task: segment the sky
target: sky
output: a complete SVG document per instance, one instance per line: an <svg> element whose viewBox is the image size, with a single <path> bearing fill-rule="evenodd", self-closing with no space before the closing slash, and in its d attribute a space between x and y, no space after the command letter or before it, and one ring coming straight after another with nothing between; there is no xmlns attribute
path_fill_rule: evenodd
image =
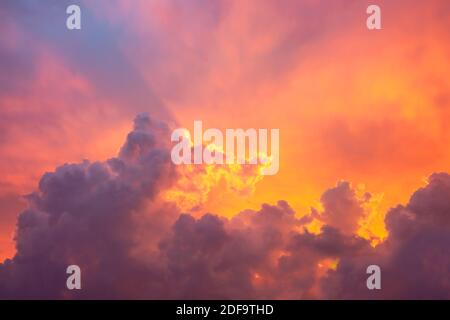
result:
<svg viewBox="0 0 450 320"><path fill-rule="evenodd" d="M95 298L449 298L450 183L450 134L447 128L450 115L450 2L443 0L417 1L298 0L274 1L186 0L6 1L0 3L0 260L0 297ZM280 132L280 170L275 176L261 176L253 168L222 166L173 166L170 160L170 130L181 126L193 131L194 120L202 120L204 128L278 128ZM82 267L87 289L80 293L64 291L56 274L71 262ZM386 284L382 292L369 292L365 287L366 265L380 264ZM70 4L79 4L82 14L82 30L67 30L65 9ZM381 7L382 30L368 30L366 7L374 2ZM128 279L119 284L101 272L102 266L115 265L110 274ZM42 282L29 280L32 273L38 273ZM107 297L101 287L110 289Z"/></svg>

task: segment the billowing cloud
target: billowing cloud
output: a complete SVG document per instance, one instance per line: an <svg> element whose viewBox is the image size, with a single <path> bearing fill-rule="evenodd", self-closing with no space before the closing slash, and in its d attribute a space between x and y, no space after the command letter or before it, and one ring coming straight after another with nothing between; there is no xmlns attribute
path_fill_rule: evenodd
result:
<svg viewBox="0 0 450 320"><path fill-rule="evenodd" d="M450 254L448 248L450 244L450 175L446 173L438 173L430 176L427 186L416 191L406 206L400 205L390 210L386 216L386 225L390 236L380 245L370 252L360 255L349 256L342 259L335 271L331 271L328 277L323 281L327 297L340 298L436 299L450 299L450 284L449 280L450 260ZM369 264L377 264L382 268L382 291L368 291L365 286L364 275L366 269Z"/></svg>
<svg viewBox="0 0 450 320"><path fill-rule="evenodd" d="M136 273L139 266L133 263L132 249L139 249L134 244L140 236L139 229L143 225L149 233L145 239L151 239L161 232L170 219L170 214L162 214L158 212L158 205L151 203L161 189L171 184L175 176L165 138L168 133L168 128L149 119L148 115L141 115L136 118L134 130L130 133L118 157L110 159L105 162L92 162L87 161L77 164L66 164L59 167L53 172L45 174L40 180L39 190L28 196L29 208L20 214L17 222L16 243L17 253L12 261L6 261L0 268L0 297L62 297L61 284L64 284L64 274L57 272L67 264L78 263L85 273L87 279L95 279L94 287L87 284L86 289L91 288L94 296L101 293L103 282L113 290L107 290L107 295L118 298L125 282L114 282L114 277L126 277L127 272Z"/></svg>
<svg viewBox="0 0 450 320"><path fill-rule="evenodd" d="M169 127L144 113L136 117L134 126L118 156L103 162L84 161L77 164L65 164L42 176L38 190L28 196L29 207L18 216L16 235L17 255L0 265L0 298L7 298L235 298L285 298L290 299L315 298L448 298L450 258L449 254L450 174L432 174L427 185L414 193L407 205L394 207L386 214L387 239L374 248L369 240L357 235L357 222L364 217L364 201L370 198L367 193L362 200L348 182L340 182L321 196L322 208L315 209L306 217L299 217L286 201L281 200L275 205L263 204L259 210L245 210L228 219L209 213L197 216L181 212L176 203L171 203L163 195L181 176L170 160L170 146L167 139ZM82 291L70 291L65 288L66 268L72 264L80 265L82 272ZM366 287L366 267L371 264L380 265L382 272L382 291L369 291ZM322 225L318 232L311 232L309 226L316 221Z"/></svg>
<svg viewBox="0 0 450 320"><path fill-rule="evenodd" d="M364 211L360 201L356 198L355 191L350 186L349 182L340 182L335 188L327 190L321 197L321 201L324 207L324 211L321 216L324 222L328 225L334 227L351 234L355 233L358 229L358 221L363 215ZM369 193L366 197L370 197Z"/></svg>

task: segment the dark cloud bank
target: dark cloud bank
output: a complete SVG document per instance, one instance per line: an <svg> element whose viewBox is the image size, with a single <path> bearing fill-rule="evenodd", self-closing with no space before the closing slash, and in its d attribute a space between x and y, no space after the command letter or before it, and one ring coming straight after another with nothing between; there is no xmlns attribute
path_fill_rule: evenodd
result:
<svg viewBox="0 0 450 320"><path fill-rule="evenodd" d="M431 175L428 185L414 193L406 206L397 206L389 211L385 221L390 236L381 244L374 248L364 239L355 234L358 220L363 211L350 185L343 181L322 195L323 212L314 211L308 216L298 219L286 201L280 201L275 205L264 204L259 211L245 210L229 220L210 214L197 217L180 213L174 204L163 202L158 195L176 181L177 173L170 160L169 128L143 114L136 117L134 130L130 133L118 156L105 162L66 164L43 176L37 191L28 197L30 207L19 215L16 233L17 253L13 259L0 264L0 299L23 298L126 298L208 298L285 298L289 299L318 298L356 299L401 298L409 299L450 298L450 174L440 173ZM382 290L369 291L366 287L366 267L371 264L380 265L382 272ZM76 264L82 268L82 290L66 290L66 266ZM325 224L319 234L310 233L304 225L314 219L320 220ZM320 272L318 266L321 262L338 260L337 268Z"/></svg>

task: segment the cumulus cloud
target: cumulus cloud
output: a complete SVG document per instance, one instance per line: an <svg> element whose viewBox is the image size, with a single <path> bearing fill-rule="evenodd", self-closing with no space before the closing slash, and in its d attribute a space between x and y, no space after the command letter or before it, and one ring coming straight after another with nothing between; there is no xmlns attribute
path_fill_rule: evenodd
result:
<svg viewBox="0 0 450 320"><path fill-rule="evenodd" d="M28 196L29 206L18 216L16 234L17 255L0 265L0 298L163 298L231 298L236 299L285 298L289 299L322 298L449 298L448 272L450 265L449 244L450 174L432 174L427 185L414 193L408 204L391 209L386 216L386 226L390 234L382 244L372 247L370 240L357 235L358 222L364 215L364 204L371 198L367 192L360 197L348 182L340 182L321 196L322 208L313 209L308 216L299 217L286 201L280 200L275 205L263 204L259 210L245 210L228 219L211 213L195 216L181 212L178 205L161 196L176 184L181 174L170 162L169 126L150 118L146 113L136 117L134 126L117 157L101 162L84 161L76 164L65 164L42 176L38 190ZM68 291L65 287L67 265L78 264L82 271L82 291ZM369 291L366 287L366 267L371 264L380 265L382 272L382 291ZM311 231L310 224L316 222L322 224L319 231Z"/></svg>
<svg viewBox="0 0 450 320"><path fill-rule="evenodd" d="M329 277L324 280L323 284L328 297L337 298L368 298L441 299L450 299L450 284L449 280L450 260L450 254L448 248L450 244L450 226L448 218L450 214L450 175L446 173L431 174L427 185L414 193L406 206L399 205L388 212L385 220L389 235L385 242L374 249L361 255L348 256L341 260L336 270L330 272ZM377 292L369 291L365 288L364 275L366 267L371 264L378 264L382 271L382 290Z"/></svg>
<svg viewBox="0 0 450 320"><path fill-rule="evenodd" d="M350 186L349 182L342 181L334 188L328 190L322 195L321 200L324 207L324 210L321 216L322 221L330 226L335 227L347 233L352 234L357 232L359 219L363 216L364 212L362 205L363 200L359 200L356 196L355 191ZM366 200L370 199L370 194L366 194Z"/></svg>
<svg viewBox="0 0 450 320"><path fill-rule="evenodd" d="M173 181L175 174L167 147L160 144L166 140L167 128L151 120L147 115L139 115L135 121L135 128L129 135L118 157L110 159L105 162L92 162L87 161L77 164L66 164L57 168L54 172L44 174L39 183L39 189L28 197L30 207L20 214L17 222L16 241L17 252L14 258L0 266L0 297L43 297L62 297L62 287L65 275L61 271L71 264L78 264L85 271L87 296L95 296L97 292L102 296L114 296L118 294L128 281L132 284L133 280L115 282L114 279L126 278L128 272L135 273L138 265L133 262L133 250L140 225L145 225L149 232L162 232L166 221L171 215L158 213L158 207L148 205L155 198L159 191ZM106 287L113 290L103 291ZM152 223L157 225L150 229Z"/></svg>

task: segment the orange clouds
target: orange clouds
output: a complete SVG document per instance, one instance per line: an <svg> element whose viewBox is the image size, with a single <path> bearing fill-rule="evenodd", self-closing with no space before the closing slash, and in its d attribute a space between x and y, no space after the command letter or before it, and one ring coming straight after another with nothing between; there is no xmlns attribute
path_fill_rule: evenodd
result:
<svg viewBox="0 0 450 320"><path fill-rule="evenodd" d="M367 1L212 1L205 2L151 1L82 2L87 20L81 33L72 34L56 27L59 18L57 9L47 10L31 7L32 17L16 8L6 8L12 17L3 20L7 36L1 39L2 66L9 76L1 75L0 118L0 173L2 177L0 191L5 196L13 193L15 198L32 190L42 173L66 162L79 161L84 158L102 160L116 153L123 137L130 128L128 122L137 112L149 110L186 127L199 118L209 127L226 128L280 128L280 172L274 177L241 179L208 171L196 175L188 174L172 197L184 197L191 207L202 203L205 209L228 217L246 208L258 209L262 202L274 203L282 197L298 212L308 212L311 206L317 207L322 191L342 179L364 184L377 194L377 204L363 224L366 236L384 237L383 214L390 205L404 202L432 171L450 171L450 135L446 127L450 112L450 60L448 2L435 0L417 2L380 0L383 30L372 32L365 27ZM12 209L5 209L3 239L9 238L13 229ZM235 186L227 197L223 197L224 183ZM186 192L190 184L195 184L194 192ZM241 190L252 190L242 196Z"/></svg>
<svg viewBox="0 0 450 320"><path fill-rule="evenodd" d="M342 298L361 299L412 299L447 298L449 291L448 281L450 209L450 174L436 172L410 198L407 205L399 205L387 212L385 223L389 233L386 239L379 239L369 223L375 213L379 199L366 191L361 184L355 188L344 181L325 191L320 198L321 206L300 218L286 200L279 200L273 205L263 203L258 210L249 209L234 213L229 219L210 213L195 215L180 212L185 202L167 198L164 193L173 188L198 194L211 191L201 185L210 182L209 188L220 181L203 177L205 167L183 173L170 160L170 142L163 138L171 132L169 126L144 114L139 114L118 155L105 161L83 162L62 165L42 176L37 189L28 196L28 207L17 217L16 238L17 251L13 258L0 263L0 297L8 299L78 299L218 299L314 299ZM66 266L75 263L83 269L83 291L63 291ZM374 262L383 269L383 291L370 291L365 287L366 267ZM234 179L247 178L242 170L232 171ZM226 198L227 192L222 189L222 195ZM189 180L194 184L184 185Z"/></svg>

